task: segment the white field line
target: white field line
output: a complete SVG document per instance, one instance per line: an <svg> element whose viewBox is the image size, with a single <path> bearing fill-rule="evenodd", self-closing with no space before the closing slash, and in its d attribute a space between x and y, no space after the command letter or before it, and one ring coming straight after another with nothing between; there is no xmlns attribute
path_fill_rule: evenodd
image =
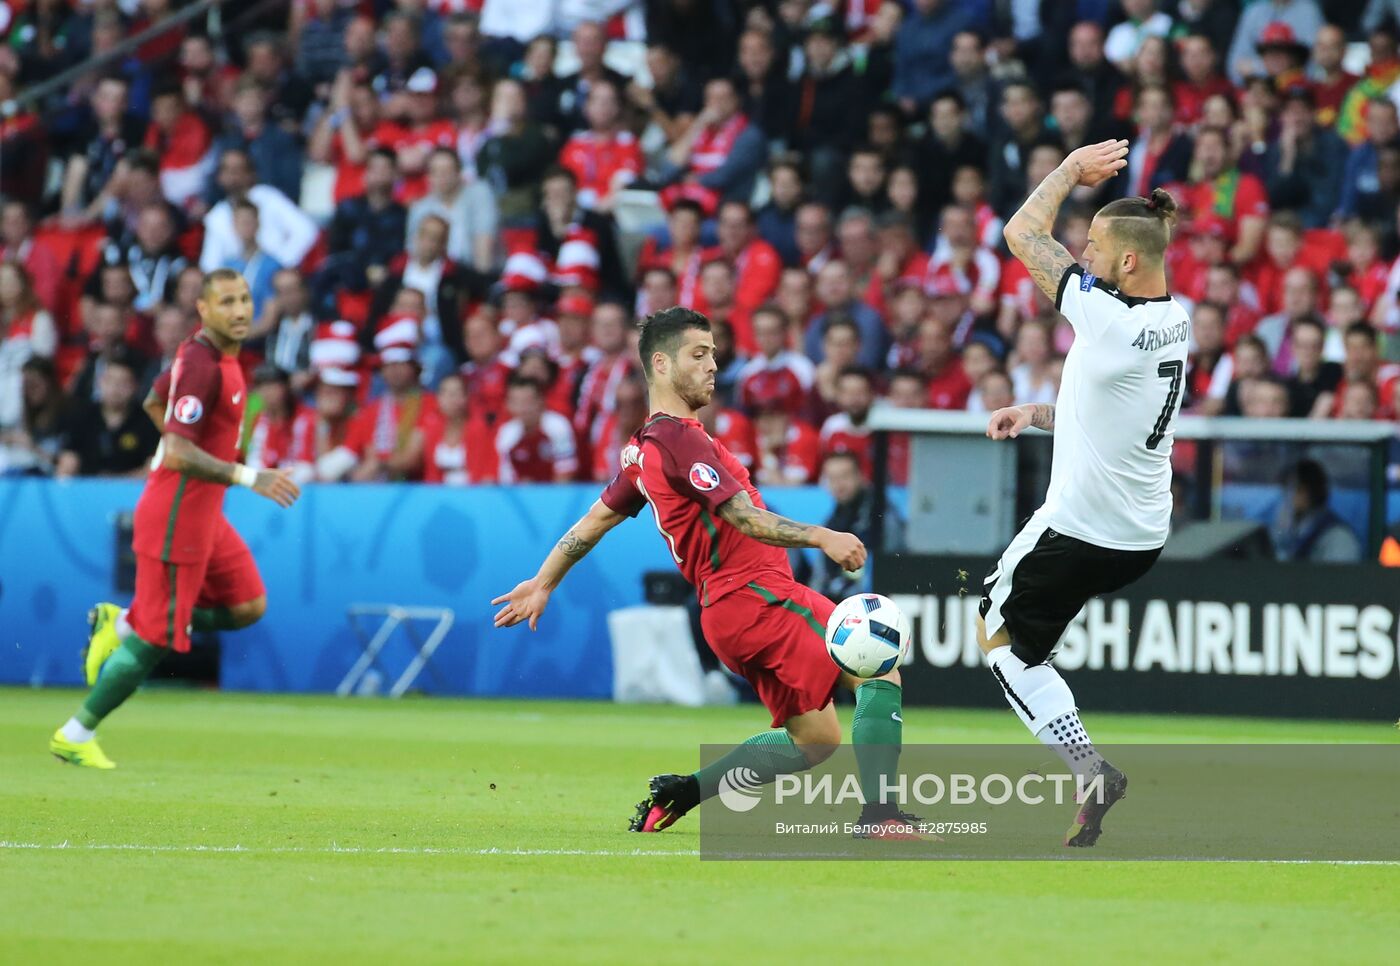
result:
<svg viewBox="0 0 1400 966"><path fill-rule="evenodd" d="M239 845L168 845L121 843L45 843L0 841L0 850L57 851L106 851L176 853L286 854L331 855L335 854L380 855L515 856L646 857L700 857L700 850L649 850L489 848L473 849L423 847L387 847L375 848L332 845L328 847L250 847ZM1205 859L1184 856L1147 859L1131 859L1125 861L1184 861L1283 865L1400 866L1400 860L1286 859ZM849 853L715 853L714 858L741 859L809 859L816 858L849 859L854 857ZM951 854L929 854L930 859L957 860L965 857ZM981 861L1023 861L1014 859L995 860L966 856Z"/></svg>

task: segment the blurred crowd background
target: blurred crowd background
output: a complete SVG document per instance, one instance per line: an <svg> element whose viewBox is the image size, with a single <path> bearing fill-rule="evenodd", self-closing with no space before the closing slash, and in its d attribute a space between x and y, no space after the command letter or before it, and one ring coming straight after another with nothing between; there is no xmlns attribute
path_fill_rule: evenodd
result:
<svg viewBox="0 0 1400 966"><path fill-rule="evenodd" d="M872 474L867 418L873 404L985 412L1015 402L1053 402L1072 332L1004 248L1000 228L1030 190L1076 146L1118 136L1132 141L1127 170L1098 190L1074 192L1056 232L1077 256L1097 206L1165 185L1183 208L1169 256L1170 285L1195 323L1185 412L1324 420L1395 420L1400 294L1400 0L884 0L300 0L226 7L219 18L195 16L92 68L88 64L186 6L169 0L8 0L0 4L0 102L16 98L0 125L0 474L142 476L159 438L139 403L194 327L201 271L239 268L253 287L256 320L244 361L254 391L246 433L247 461L320 481L533 482L610 479L621 446L648 414L635 348L635 320L674 303L704 311L716 325L721 391L703 419L764 485L816 482L825 467L852 493ZM1238 455L1230 471L1275 480L1284 467L1264 445ZM889 478L906 479L908 445L893 441Z"/></svg>

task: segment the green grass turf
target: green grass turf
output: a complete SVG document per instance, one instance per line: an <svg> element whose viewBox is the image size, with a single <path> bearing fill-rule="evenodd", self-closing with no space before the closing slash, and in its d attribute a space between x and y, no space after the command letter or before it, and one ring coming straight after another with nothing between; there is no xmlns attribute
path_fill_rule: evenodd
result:
<svg viewBox="0 0 1400 966"><path fill-rule="evenodd" d="M522 701L365 701L153 691L140 694L104 728L104 746L121 767L106 773L60 765L46 754L47 737L79 701L78 692L0 690L0 932L0 963L238 962L787 962L1080 962L1392 962L1400 943L1397 867L1188 863L704 862L687 853L699 847L693 818L659 837L628 834L624 824L648 774L691 767L700 743L740 740L767 721L757 706L704 710ZM1099 741L1394 741L1397 732L1383 725L1092 715L1087 723ZM909 709L907 742L1029 741L1009 712ZM489 850L578 850L619 854L475 854ZM240 847L248 851L193 851L197 846Z"/></svg>

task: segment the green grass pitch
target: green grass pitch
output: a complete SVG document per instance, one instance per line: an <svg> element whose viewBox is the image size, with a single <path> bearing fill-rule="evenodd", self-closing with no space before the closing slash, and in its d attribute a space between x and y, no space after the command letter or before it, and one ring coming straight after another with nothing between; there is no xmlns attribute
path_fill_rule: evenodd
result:
<svg viewBox="0 0 1400 966"><path fill-rule="evenodd" d="M118 713L103 731L105 748L121 767L109 774L60 765L46 754L47 737L80 699L75 691L3 690L0 707L0 963L271 962L875 962L968 961L991 963L1392 962L1400 946L1399 867L1230 863L700 862L694 819L658 836L637 836L623 829L649 774L691 767L700 743L741 740L767 721L757 706L693 710L586 703L440 700L368 701L147 691ZM1089 714L1087 723L1099 741L1393 741L1388 726ZM910 709L904 736L908 742L1029 741L1009 712Z"/></svg>

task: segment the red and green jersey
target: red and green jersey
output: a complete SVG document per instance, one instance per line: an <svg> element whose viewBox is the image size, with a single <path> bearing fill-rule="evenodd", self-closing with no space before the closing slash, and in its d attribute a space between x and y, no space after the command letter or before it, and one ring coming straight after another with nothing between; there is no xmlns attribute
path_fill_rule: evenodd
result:
<svg viewBox="0 0 1400 966"><path fill-rule="evenodd" d="M742 464L720 443L709 436L698 421L656 413L631 438L621 453L621 470L604 491L600 499L614 511L633 517L649 502L658 527L680 572L696 589L704 607L751 582L765 583L775 578L792 581L792 572L785 550L759 542L729 525L717 515L719 507L740 491L746 491L754 504L761 508L766 505Z"/></svg>
<svg viewBox="0 0 1400 966"><path fill-rule="evenodd" d="M236 356L227 356L198 334L182 344L170 369L157 380L152 392L166 399L164 433L183 436L217 459L236 462L246 402L246 385ZM179 564L200 562L210 554L227 487L163 467L164 443L153 458L153 469L135 511L133 548L136 553Z"/></svg>

